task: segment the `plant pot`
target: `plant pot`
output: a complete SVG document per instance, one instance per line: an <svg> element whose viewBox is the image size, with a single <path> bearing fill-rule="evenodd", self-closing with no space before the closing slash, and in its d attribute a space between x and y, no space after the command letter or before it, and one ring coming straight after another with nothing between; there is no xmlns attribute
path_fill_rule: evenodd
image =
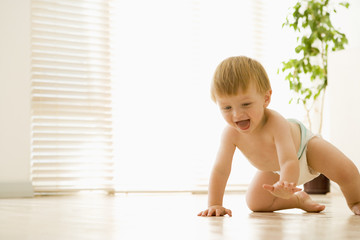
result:
<svg viewBox="0 0 360 240"><path fill-rule="evenodd" d="M330 192L330 181L328 178L321 174L316 178L309 182L304 184L304 191L309 194L325 194L329 192Z"/></svg>

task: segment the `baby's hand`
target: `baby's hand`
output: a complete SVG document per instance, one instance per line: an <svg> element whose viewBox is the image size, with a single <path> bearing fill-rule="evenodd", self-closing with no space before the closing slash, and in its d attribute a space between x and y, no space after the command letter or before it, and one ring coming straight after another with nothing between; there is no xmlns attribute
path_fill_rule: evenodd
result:
<svg viewBox="0 0 360 240"><path fill-rule="evenodd" d="M232 217L232 213L230 209L227 209L219 205L215 205L211 206L207 209L203 211L200 212L197 216L207 217L214 216L223 216L227 214L231 217Z"/></svg>
<svg viewBox="0 0 360 240"><path fill-rule="evenodd" d="M296 187L296 184L294 183L289 183L285 181L279 181L272 185L265 184L264 183L263 188L268 191L273 195L280 198L287 199L291 198L291 197L294 193L303 190L300 188Z"/></svg>

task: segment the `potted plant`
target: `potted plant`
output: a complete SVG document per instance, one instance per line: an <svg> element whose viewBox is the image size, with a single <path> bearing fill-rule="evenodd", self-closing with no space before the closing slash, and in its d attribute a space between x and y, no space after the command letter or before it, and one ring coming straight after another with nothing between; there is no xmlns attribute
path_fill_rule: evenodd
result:
<svg viewBox="0 0 360 240"><path fill-rule="evenodd" d="M282 71L287 73L285 78L289 83L290 90L294 92L295 96L289 101L296 100L297 104L302 104L305 108L308 127L315 133L321 134L322 128L325 91L328 85L328 52L342 50L348 42L345 34L335 29L331 22L331 15L335 13L338 6L349 8L349 2L341 2L333 3L328 0L300 0L293 6L290 14L283 25L289 27L298 33L297 42L300 44L294 49L298 56L283 63ZM330 184L328 179L321 174L319 177L304 185L305 191L309 193L327 193L330 189ZM318 125L314 127L314 113L317 114Z"/></svg>

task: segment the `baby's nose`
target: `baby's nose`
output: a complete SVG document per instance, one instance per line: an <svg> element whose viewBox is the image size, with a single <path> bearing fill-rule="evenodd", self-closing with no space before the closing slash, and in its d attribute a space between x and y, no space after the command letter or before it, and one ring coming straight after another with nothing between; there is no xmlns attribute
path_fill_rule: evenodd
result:
<svg viewBox="0 0 360 240"><path fill-rule="evenodd" d="M233 116L236 120L237 119L241 118L243 114L244 114L242 110L238 109L236 110L233 111Z"/></svg>

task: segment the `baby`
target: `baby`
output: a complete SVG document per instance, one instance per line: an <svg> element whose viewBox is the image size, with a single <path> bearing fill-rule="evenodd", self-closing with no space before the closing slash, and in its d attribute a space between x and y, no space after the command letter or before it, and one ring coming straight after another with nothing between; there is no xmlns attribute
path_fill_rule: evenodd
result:
<svg viewBox="0 0 360 240"><path fill-rule="evenodd" d="M223 117L228 124L224 131L216 160L212 170L209 185L208 208L197 215L200 216L223 216L227 214L232 217L232 211L223 207L223 198L226 185L231 169L232 161L235 149L238 148L258 170L249 187L246 194L246 201L249 208L253 211L270 212L284 209L299 208L309 212L322 212L326 206L314 202L309 195L297 187L313 179L321 173L339 185L346 199L348 206L356 215L360 215L360 177L359 172L353 162L334 146L320 137L316 136L306 129L303 124L295 120L288 120L275 111L267 108L271 99L272 91L267 74L260 63L247 57L241 56L226 59L218 66L215 72L211 88L212 99L217 103Z"/></svg>

